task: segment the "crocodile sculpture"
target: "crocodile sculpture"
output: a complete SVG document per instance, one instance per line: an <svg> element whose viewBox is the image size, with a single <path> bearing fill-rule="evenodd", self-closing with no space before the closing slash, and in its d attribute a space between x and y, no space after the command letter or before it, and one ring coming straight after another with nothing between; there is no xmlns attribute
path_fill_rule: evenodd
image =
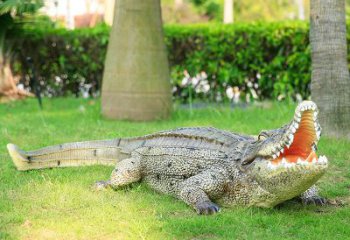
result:
<svg viewBox="0 0 350 240"><path fill-rule="evenodd" d="M193 127L164 131L140 137L70 143L52 146L33 151L24 151L12 144L8 144L8 150L18 170L24 170L97 164L108 165L116 165L109 181L98 181L95 186L99 189L109 187L116 189L141 180L145 182L157 191L175 196L194 208L200 214L211 214L219 211L218 205L230 206L237 205L272 207L286 200L299 197L304 203L324 204L326 200L318 195L314 184L324 173L328 166L328 159L324 156L316 157L316 146L321 134L321 129L317 119L318 110L316 104L311 101L305 101L297 106L293 120L289 123L278 129L263 131L257 136L242 135L209 127Z"/></svg>

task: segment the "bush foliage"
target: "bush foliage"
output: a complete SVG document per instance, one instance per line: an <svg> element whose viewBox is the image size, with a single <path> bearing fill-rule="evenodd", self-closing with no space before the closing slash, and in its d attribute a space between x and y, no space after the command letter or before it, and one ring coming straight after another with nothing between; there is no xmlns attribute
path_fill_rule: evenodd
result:
<svg viewBox="0 0 350 240"><path fill-rule="evenodd" d="M205 80L209 85L210 89L205 91L193 91L192 96L211 100L215 99L219 101L224 98L226 89L230 86L238 86L242 93L248 93L260 99L282 97L293 98L297 93L304 97L309 96L310 70L310 51L308 39L308 24L299 22L287 22L285 23L265 23L222 25L168 25L164 27L165 38L171 69L171 79L174 85L174 96L186 99L191 88L196 88L195 84L188 84L192 80L191 76L195 76L205 72ZM101 84L104 60L108 42L109 28L105 26L101 26L91 29L70 30L58 29L47 30L35 29L27 29L18 34L12 41L15 47L14 68L15 72L22 75L22 80L27 86L29 77L33 72L26 59L29 55L33 60L34 72L42 87L44 94L50 96L58 96L70 94L80 94L88 91L92 94L98 94ZM183 81L187 69L187 83Z"/></svg>

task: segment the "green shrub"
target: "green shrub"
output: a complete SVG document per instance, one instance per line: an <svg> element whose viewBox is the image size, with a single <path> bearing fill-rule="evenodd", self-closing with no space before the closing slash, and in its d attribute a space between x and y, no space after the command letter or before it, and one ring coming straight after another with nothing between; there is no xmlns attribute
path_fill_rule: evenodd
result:
<svg viewBox="0 0 350 240"><path fill-rule="evenodd" d="M171 63L171 72L173 81L178 82L184 69L188 71L191 76L202 71L206 72L212 87L211 91L222 94L227 86L237 86L246 93L254 90L260 98L272 98L281 95L292 98L297 92L306 98L309 94L310 70L310 54L308 38L308 26L303 23L257 23L253 24L215 25L189 26L169 26L165 28L167 45L169 52L169 59ZM218 94L210 94L215 97Z"/></svg>
<svg viewBox="0 0 350 240"><path fill-rule="evenodd" d="M13 66L15 72L22 74L22 80L29 80L27 76L33 72L27 61L27 57L31 57L33 61L35 75L41 86L43 93L48 96L60 96L70 94L74 94L79 95L81 87L89 87L90 93L97 94L101 86L103 68L108 40L109 28L105 26L88 29L80 29L72 31L61 29L26 29L15 39L10 40L14 42L15 52L15 60ZM25 85L29 84L25 81Z"/></svg>
<svg viewBox="0 0 350 240"><path fill-rule="evenodd" d="M222 25L171 25L165 26L165 38L171 69L171 78L174 85L174 97L187 100L190 90L193 97L211 100L225 99L225 92L228 86L238 86L243 95L248 93L253 97L255 92L259 99L280 97L293 98L297 93L306 98L309 94L310 72L310 52L308 38L308 24L299 22L287 22L285 23L265 23ZM24 84L30 72L26 63L26 56L33 57L35 71L45 94L51 96L59 96L73 93L79 95L82 88L89 89L90 93L97 94L100 89L104 62L108 40L109 28L105 26L101 26L94 28L69 31L61 29L46 30L34 29L27 29L20 33L13 41L16 48L14 70L22 75ZM193 86L191 83L181 84L186 69L191 77L205 71L211 89L206 92L196 91L197 86Z"/></svg>

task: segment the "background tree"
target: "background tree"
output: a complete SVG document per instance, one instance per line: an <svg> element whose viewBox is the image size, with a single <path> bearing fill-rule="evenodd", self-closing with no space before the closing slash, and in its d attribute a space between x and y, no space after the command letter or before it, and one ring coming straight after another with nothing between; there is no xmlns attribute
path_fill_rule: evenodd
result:
<svg viewBox="0 0 350 240"><path fill-rule="evenodd" d="M295 3L297 7L298 11L298 19L301 20L305 20L305 5L304 0L295 0Z"/></svg>
<svg viewBox="0 0 350 240"><path fill-rule="evenodd" d="M224 3L224 11L223 22L226 23L233 23L234 19L234 1L232 0L225 0Z"/></svg>
<svg viewBox="0 0 350 240"><path fill-rule="evenodd" d="M118 0L115 4L115 14L114 21L110 35L110 39L105 64L102 91L102 111L105 116L118 119L147 120L156 119L169 116L171 108L170 76L166 50L163 38L162 24L160 6L160 0L127 0L129 1Z"/></svg>
<svg viewBox="0 0 350 240"><path fill-rule="evenodd" d="M187 0L187 2L192 3L195 7L197 11L196 12L207 17L209 21L213 20L221 23L224 20L226 5L227 4L233 5L229 1L234 1L234 18L236 22L265 21L274 21L290 19L303 19L310 14L307 7L309 4L309 0L296 0L292 1L288 0L271 0L267 1L261 0L246 0L242 1L224 0ZM165 6L168 0L162 0L162 5Z"/></svg>
<svg viewBox="0 0 350 240"><path fill-rule="evenodd" d="M28 20L29 20L31 15L37 11L42 5L42 0L5 0L0 2L0 100L6 98L6 99L19 98L30 94L25 91L18 89L16 85L17 79L13 76L10 65L11 57L11 46L6 42L6 38L9 33L16 31Z"/></svg>
<svg viewBox="0 0 350 240"><path fill-rule="evenodd" d="M320 109L319 119L326 135L338 137L340 136L350 138L350 80L347 59L346 26L345 15L345 0L311 0L310 11L310 37L312 57L312 71L311 92L312 98L318 105Z"/></svg>

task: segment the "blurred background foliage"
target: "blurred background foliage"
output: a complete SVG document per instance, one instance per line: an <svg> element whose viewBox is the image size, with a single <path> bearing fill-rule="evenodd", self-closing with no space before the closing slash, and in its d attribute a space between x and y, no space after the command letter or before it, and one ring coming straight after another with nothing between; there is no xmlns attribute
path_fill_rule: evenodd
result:
<svg viewBox="0 0 350 240"><path fill-rule="evenodd" d="M228 89L239 88L240 98L261 100L266 99L293 99L308 98L310 94L310 53L308 36L309 0L234 0L234 23L226 25L222 24L223 18L224 0L161 0L166 42L171 68L171 78L174 98L184 102L190 101L194 98L203 101L225 101L229 99ZM87 97L99 97L105 55L110 27L102 22L90 28L65 29L62 21L59 16L49 17L37 9L51 1L27 0L0 0L0 17L9 16L20 24L15 28L9 28L5 42L7 47L2 49L11 49L9 56L13 73L20 78L20 88L31 90L30 81L34 71L43 95L51 97L73 95ZM30 69L27 63L27 57L32 57L34 69ZM347 4L347 15L350 16L350 0L346 0ZM52 1L57 5L59 1Z"/></svg>
<svg viewBox="0 0 350 240"><path fill-rule="evenodd" d="M234 20L237 22L266 21L275 21L299 19L297 0L271 0L267 1L261 0L234 0ZM177 7L173 0L161 0L164 21L170 23L186 23L205 22L222 22L223 16L224 0L183 0L181 5ZM309 0L301 0L306 20L309 15Z"/></svg>
<svg viewBox="0 0 350 240"><path fill-rule="evenodd" d="M191 90L193 90L193 97L204 100L224 101L228 87L238 87L242 92L241 98L247 94L256 99L277 98L295 98L297 93L305 98L310 94L308 85L310 81L310 54L308 38L308 24L303 22L267 23L240 23L228 25L217 24L185 25L165 25L165 39L170 63L174 97L183 101L187 101ZM74 94L78 96L99 96L104 61L110 28L104 24L97 27L73 30L59 29L25 29L12 39L7 39L15 44L13 66L15 74L21 75L22 85L29 86L28 70L25 63L27 56L32 56L38 79L44 94L48 96L62 96ZM207 85L200 85L200 81L205 81Z"/></svg>

